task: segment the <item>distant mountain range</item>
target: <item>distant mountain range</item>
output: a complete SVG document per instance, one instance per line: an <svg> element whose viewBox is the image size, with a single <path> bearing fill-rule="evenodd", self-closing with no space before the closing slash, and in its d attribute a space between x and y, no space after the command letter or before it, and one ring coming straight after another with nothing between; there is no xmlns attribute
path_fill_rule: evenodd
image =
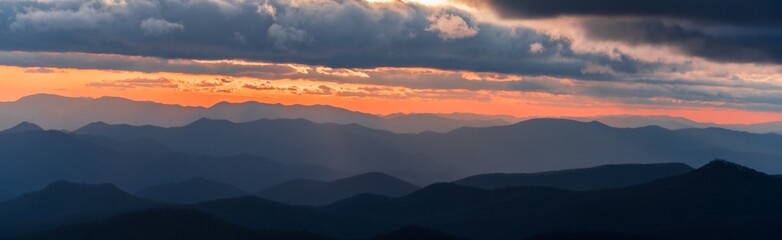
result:
<svg viewBox="0 0 782 240"><path fill-rule="evenodd" d="M694 169L686 164L676 163L661 163L659 164L628 164L606 165L590 168L533 173L505 173L483 174L469 177L453 182L462 185L490 189L524 186L542 186L579 191L604 189L624 187L638 184L661 178L683 174Z"/></svg>
<svg viewBox="0 0 782 240"><path fill-rule="evenodd" d="M218 200L189 205L162 205L127 194L110 185L86 185L58 182L41 191L0 203L2 219L12 219L16 216L36 220L9 221L25 229L36 229L39 223L59 219L67 213L79 213L56 225L45 225L50 229L22 235L0 232L11 239L82 239L91 234L98 236L146 234L180 239L171 234L195 227L192 233L201 233L193 239L220 239L212 236L253 238L257 234L269 234L269 239L325 238L350 239L413 239L399 236L439 236L431 239L564 239L657 239L710 239L717 240L740 239L780 239L782 223L777 221L782 215L782 180L730 162L717 160L689 172L621 188L577 192L544 187L513 187L487 190L449 183L436 183L401 197L388 197L370 194L358 195L323 207L291 206L254 197L244 197ZM95 222L95 216L104 215L113 211L116 216ZM139 206L147 206L153 210L140 210ZM68 199L80 199L77 203ZM404 226L424 226L410 228Z"/></svg>
<svg viewBox="0 0 782 240"><path fill-rule="evenodd" d="M261 120L243 123L235 123L223 120L202 119L186 126L169 128L147 126L143 127L95 123L76 130L77 134L101 136L119 140L132 140L147 139L159 142L174 150L187 153L226 156L245 154L264 156L290 163L320 165L355 172L381 171L393 174L416 183L449 180L481 173L512 172L534 172L589 167L608 164L681 162L694 166L704 165L709 159L725 158L772 173L782 173L782 136L774 134L755 134L715 128L670 130L658 127L630 128L614 128L598 122L583 122L559 119L534 119L507 126L475 128L463 128L446 133L396 134L355 125L319 124L304 120Z"/></svg>
<svg viewBox="0 0 782 240"><path fill-rule="evenodd" d="M782 136L773 134L755 134L715 128L670 130L658 127L630 128L613 128L597 122L582 122L558 119L534 119L507 126L476 128L464 128L445 133L398 134L354 125L316 123L300 119L261 120L237 124L226 120L202 119L186 126L169 128L149 126L111 125L103 123L90 124L72 133L42 130L24 123L30 131L0 133L0 199L5 199L60 179L82 182L112 182L123 188L134 192L153 185L175 182L197 177L228 183L245 191L256 192L272 185L298 178L331 180L357 173L377 171L388 173L419 185L440 181L449 181L481 173L536 172L589 167L609 164L681 162L693 166L703 165L708 159L725 158L771 173L782 173Z"/></svg>
<svg viewBox="0 0 782 240"><path fill-rule="evenodd" d="M116 97L86 98L69 97L47 94L38 94L25 97L13 102L0 102L0 129L6 129L24 121L40 124L46 129L59 129L71 131L93 122L105 122L111 124L149 125L165 127L173 127L184 126L202 118L229 120L235 122L247 122L262 119L304 119L318 123L357 124L370 128L401 133L417 133L426 131L445 132L464 127L484 127L509 125L532 118L521 118L508 115L489 115L466 113L397 113L383 116L353 111L341 108L324 105L288 105L253 102L235 103L221 102L209 107L194 107L133 100ZM588 117L561 117L585 122L598 121L610 126L620 128L634 128L650 126L658 126L673 130L688 128L704 128L715 127L755 133L782 133L782 122L775 122L745 125L739 124L717 124L696 122L682 117L658 116L611 115Z"/></svg>
<svg viewBox="0 0 782 240"><path fill-rule="evenodd" d="M620 128L636 128L650 126L657 126L673 130L688 128L719 128L756 133L782 133L782 122L772 122L753 124L721 124L697 122L683 117L659 116L645 116L623 115L610 115L608 116L582 117L580 118L567 118L582 121L598 121L607 125Z"/></svg>
<svg viewBox="0 0 782 240"><path fill-rule="evenodd" d="M330 182L306 179L298 179L272 186L256 194L259 197L275 201L296 205L324 205L332 203L336 201L360 194L367 193L393 197L403 196L419 189L419 187L400 179L381 173L366 173L346 178L335 180Z"/></svg>
<svg viewBox="0 0 782 240"><path fill-rule="evenodd" d="M207 108L165 104L143 101L135 101L117 97L83 98L66 97L46 94L38 94L25 97L13 102L0 102L0 129L10 128L22 121L34 122L50 129L74 130L89 123L98 121L116 124L149 125L168 127L183 126L201 118L223 119L238 122L244 122L262 119L305 119L320 123L357 124L372 128L402 133L413 133L425 131L434 131L443 132L466 126L478 127L487 126L506 125L511 123L501 119L507 117L500 117L496 119L471 119L432 114L397 115L386 117L353 111L325 105L315 105L311 106L297 105L270 104L255 102L235 103L221 102Z"/></svg>
<svg viewBox="0 0 782 240"><path fill-rule="evenodd" d="M200 202L212 200L237 197L247 195L244 191L227 183L219 182L200 177L196 177L185 181L172 183L162 184L148 187L137 192L135 195L143 198L172 203L178 203L183 204Z"/></svg>

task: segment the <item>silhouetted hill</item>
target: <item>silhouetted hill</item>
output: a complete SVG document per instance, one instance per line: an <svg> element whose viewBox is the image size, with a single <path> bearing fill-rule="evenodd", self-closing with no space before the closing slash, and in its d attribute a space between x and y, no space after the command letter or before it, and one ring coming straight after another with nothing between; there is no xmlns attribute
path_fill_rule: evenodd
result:
<svg viewBox="0 0 782 240"><path fill-rule="evenodd" d="M159 204L150 200L138 198L127 193L110 184L81 184L62 181L56 181L40 191L27 193L16 198L0 203L0 235L8 235L52 226L77 220L94 218L111 214L153 206Z"/></svg>
<svg viewBox="0 0 782 240"><path fill-rule="evenodd" d="M241 197L237 198L218 200L194 204L189 207L245 227L262 230L303 231L317 233L339 238L365 238L393 230L394 226L381 221L371 220L367 218L344 215L340 213L326 213L311 207L292 206L255 197Z"/></svg>
<svg viewBox="0 0 782 240"><path fill-rule="evenodd" d="M134 139L131 143L115 140L103 141L55 131L35 131L10 134L0 134L0 200L10 198L26 192L42 188L51 182L62 179L79 182L110 182L130 191L137 191L148 186L198 177L202 177L228 183L241 188L256 191L277 183L303 177L318 179L331 179L347 176L342 172L319 166L306 165L284 164L259 157L240 155L224 157L213 157L200 155L184 154L161 150L154 143L148 150L146 144L136 144Z"/></svg>
<svg viewBox="0 0 782 240"><path fill-rule="evenodd" d="M245 192L238 188L228 184L198 177L181 182L170 183L152 186L137 192L136 195L144 198L173 203L193 203L210 200L229 198L245 195Z"/></svg>
<svg viewBox="0 0 782 240"><path fill-rule="evenodd" d="M192 210L178 209L151 209L118 215L101 221L75 224L61 227L51 230L15 238L21 240L100 240L108 239L119 240L135 240L139 239L150 240L225 240L229 239L264 240L311 240L332 239L324 236L300 232L264 231L257 231L235 225L218 219L209 215Z"/></svg>
<svg viewBox="0 0 782 240"><path fill-rule="evenodd" d="M526 239L527 240L661 240L653 237L631 234L627 234L604 232L562 232L560 233L547 233L534 236Z"/></svg>
<svg viewBox="0 0 782 240"><path fill-rule="evenodd" d="M381 173L373 172L375 173L367 173L333 181L329 182L303 179L299 179L272 186L258 193L257 196L268 199L280 202L297 205L323 205L360 194L367 193L394 197L403 196L419 189L417 186L394 177Z"/></svg>
<svg viewBox="0 0 782 240"><path fill-rule="evenodd" d="M15 133L31 131L43 131L44 129L37 125L29 122L22 122L8 129L1 131L0 132L1 133Z"/></svg>
<svg viewBox="0 0 782 240"><path fill-rule="evenodd" d="M782 180L734 163L718 160L686 173L622 188L588 191L571 191L545 187L513 187L488 190L449 183L434 184L401 197L388 197L371 194L362 194L322 207L293 206L254 197L244 197L211 201L185 206L208 214L236 225L257 230L304 231L340 238L369 238L407 226L422 226L450 235L476 239L523 239L535 236L551 237L600 237L624 239L629 236L646 236L663 239L708 239L712 240L743 239L780 239L782 222L777 221L782 215ZM418 236L427 232L403 230L400 235ZM61 197L47 197L51 200Z"/></svg>
<svg viewBox="0 0 782 240"><path fill-rule="evenodd" d="M483 190L450 184L436 184L401 198L391 198L369 195L362 195L341 201L324 208L329 211L349 213L370 218L376 218L399 224L428 226L444 232L475 239L517 239L550 232L586 231L593 232L615 232L676 239L779 239L782 235L778 230L782 224L774 220L782 216L782 207L778 203L782 198L782 180L735 164L722 161L715 161L700 168L684 174L661 179L631 187L597 191L571 192L539 187L519 187L490 190Z"/></svg>
<svg viewBox="0 0 782 240"><path fill-rule="evenodd" d="M448 234L429 228L414 226L409 226L411 227L406 227L387 233L377 236L372 238L372 240L464 240L464 238Z"/></svg>
<svg viewBox="0 0 782 240"><path fill-rule="evenodd" d="M303 120L265 120L243 123L203 119L184 127L150 129L146 127L114 126L80 129L78 133L99 135L122 140L146 138L160 142L178 151L223 156L246 153L294 162L319 165L354 171L380 171L392 173L415 183L440 181L487 172L535 172L588 167L610 164L681 162L690 165L701 165L714 158L729 158L746 165L770 172L782 172L782 136L774 134L754 134L713 128L672 130L656 127L632 128L613 128L597 122L582 122L558 119L532 119L508 126L477 128L462 128L446 133L397 134L369 129L356 125L319 124Z"/></svg>
<svg viewBox="0 0 782 240"><path fill-rule="evenodd" d="M591 168L577 169L535 173L506 173L484 174L469 177L453 182L463 185L489 189L519 186L542 186L573 190L582 191L623 187L642 183L661 178L682 174L694 169L686 164L676 163L661 163L659 164L629 164L605 165Z"/></svg>

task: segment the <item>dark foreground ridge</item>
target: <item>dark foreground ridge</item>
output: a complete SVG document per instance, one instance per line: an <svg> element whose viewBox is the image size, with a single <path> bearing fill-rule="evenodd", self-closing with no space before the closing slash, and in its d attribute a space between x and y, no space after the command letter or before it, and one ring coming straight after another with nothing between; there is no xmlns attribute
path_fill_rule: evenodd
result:
<svg viewBox="0 0 782 240"><path fill-rule="evenodd" d="M10 232L25 233L24 239L51 239L55 236L63 236L57 239L90 239L87 233L95 234L96 239L106 239L103 234L127 234L135 239L158 239L150 236L173 236L183 229L196 229L191 239L253 239L260 237L271 239L331 238L344 239L596 239L699 239L722 240L745 239L774 240L782 239L782 222L778 221L782 216L782 180L731 162L716 160L689 172L628 187L588 191L574 191L538 186L525 186L494 189L484 189L449 183L433 184L401 197L390 197L373 194L360 194L323 207L294 206L250 196L210 201L189 205L166 205L134 197L109 184L80 184L57 182L40 191L27 194L0 204L0 219L6 219L2 234L9 239L20 236ZM143 210L162 207L180 210Z"/></svg>

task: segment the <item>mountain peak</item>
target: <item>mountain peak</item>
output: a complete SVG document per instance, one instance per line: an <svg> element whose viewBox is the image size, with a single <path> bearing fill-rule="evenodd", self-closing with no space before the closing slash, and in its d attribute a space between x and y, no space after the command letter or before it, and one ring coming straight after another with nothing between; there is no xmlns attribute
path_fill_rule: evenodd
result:
<svg viewBox="0 0 782 240"><path fill-rule="evenodd" d="M578 126L591 126L610 127L598 121L592 121L586 122L568 119L556 118L534 118L529 120L521 121L510 126L534 126L538 127L543 126L555 127Z"/></svg>
<svg viewBox="0 0 782 240"><path fill-rule="evenodd" d="M375 172L370 172L328 182L303 179L294 180L276 185L268 188L258 193L259 196L276 201L292 204L317 205L324 205L364 193L395 197L406 195L419 189L419 187L403 180L383 173Z"/></svg>
<svg viewBox="0 0 782 240"><path fill-rule="evenodd" d="M29 122L24 122L20 123L17 125L8 129L1 131L0 132L1 133L15 133L33 131L43 131L44 129L37 125Z"/></svg>
<svg viewBox="0 0 782 240"><path fill-rule="evenodd" d="M55 100L59 99L68 98L63 96L53 94L41 93L37 93L39 94L34 94L22 97L17 100L17 101L21 102L22 101L27 101L46 100Z"/></svg>
<svg viewBox="0 0 782 240"><path fill-rule="evenodd" d="M381 179L399 179L397 178L381 172L366 172L368 173L364 173L348 177L340 180L362 180Z"/></svg>
<svg viewBox="0 0 782 240"><path fill-rule="evenodd" d="M186 127L201 126L210 126L215 124L228 123L232 123L232 122L228 120L215 119L203 117L191 123L186 125Z"/></svg>
<svg viewBox="0 0 782 240"><path fill-rule="evenodd" d="M755 170L736 163L721 159L716 159L699 168L695 170L702 173L737 173L753 175L766 175L762 173Z"/></svg>

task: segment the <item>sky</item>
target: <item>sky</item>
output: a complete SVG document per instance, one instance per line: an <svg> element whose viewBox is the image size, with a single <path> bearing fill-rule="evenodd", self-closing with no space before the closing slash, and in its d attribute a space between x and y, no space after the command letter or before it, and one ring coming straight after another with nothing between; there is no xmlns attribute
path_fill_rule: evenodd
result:
<svg viewBox="0 0 782 240"><path fill-rule="evenodd" d="M724 0L635 0L251 0L1 0L0 5L0 101L13 101L29 94L48 93L69 96L115 96L174 104L208 106L221 101L253 101L290 104L324 104L377 114L412 112L506 114L522 117L538 116L655 115L683 116L698 121L725 123L749 123L782 121L782 29L782 2L771 0L738 1Z"/></svg>

